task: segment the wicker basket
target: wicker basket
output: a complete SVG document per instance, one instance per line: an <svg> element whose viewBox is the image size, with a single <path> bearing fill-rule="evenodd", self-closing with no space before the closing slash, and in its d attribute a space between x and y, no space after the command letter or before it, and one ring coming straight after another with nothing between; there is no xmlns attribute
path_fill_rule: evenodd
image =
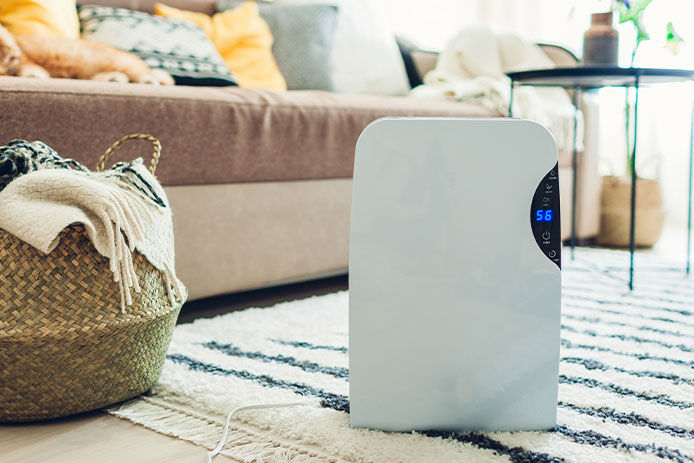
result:
<svg viewBox="0 0 694 463"><path fill-rule="evenodd" d="M164 278L143 256L135 252L133 258L141 288L141 293L133 293L133 303L121 312L119 287L114 282L108 259L97 252L81 225L73 225L63 231L58 246L47 256L6 231L0 230L0 421L17 422L53 418L99 408L137 396L153 386L161 371L182 301L172 304L167 294Z"/></svg>
<svg viewBox="0 0 694 463"><path fill-rule="evenodd" d="M630 207L631 191L631 180L623 177L603 177L601 200L600 230L596 240L599 245L613 247L630 247L630 235L631 213ZM665 221L665 213L659 180L638 178L636 187L635 246L640 247L649 247L654 245L660 237Z"/></svg>

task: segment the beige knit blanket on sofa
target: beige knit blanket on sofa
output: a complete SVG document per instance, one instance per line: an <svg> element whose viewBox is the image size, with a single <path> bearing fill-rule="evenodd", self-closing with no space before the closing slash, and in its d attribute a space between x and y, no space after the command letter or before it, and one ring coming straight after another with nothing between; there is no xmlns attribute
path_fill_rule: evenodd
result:
<svg viewBox="0 0 694 463"><path fill-rule="evenodd" d="M440 54L435 68L425 75L423 84L412 90L411 95L415 97L443 99L482 105L503 115L509 115L510 89L510 79L506 76L507 72L551 68L555 67L554 62L536 45L528 42L515 34L496 34L485 26L463 28ZM560 150L572 151L574 142L574 130L576 130L576 148L583 151L583 118L580 111L575 111L567 93L561 88L523 86L516 89L513 100L514 116L533 120L543 125L552 133Z"/></svg>

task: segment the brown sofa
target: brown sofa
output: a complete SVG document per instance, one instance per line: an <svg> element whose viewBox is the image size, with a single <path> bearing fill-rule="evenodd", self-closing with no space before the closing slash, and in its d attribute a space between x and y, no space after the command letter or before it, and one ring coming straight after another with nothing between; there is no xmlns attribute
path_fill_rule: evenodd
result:
<svg viewBox="0 0 694 463"><path fill-rule="evenodd" d="M435 116L486 117L498 115L476 105L392 97L338 94L314 91L277 92L237 88L167 87L56 79L40 80L0 76L0 145L14 138L42 140L62 154L92 166L106 147L126 133L150 133L161 140L164 149L157 175L166 188L173 209L178 273L190 291L191 299L347 272L352 167L355 141L365 126L382 116ZM120 160L149 155L150 147L140 141L124 146L117 156ZM154 1L104 1L100 2L149 9ZM185 6L208 12L213 0L189 0ZM561 177L563 190L569 175Z"/></svg>

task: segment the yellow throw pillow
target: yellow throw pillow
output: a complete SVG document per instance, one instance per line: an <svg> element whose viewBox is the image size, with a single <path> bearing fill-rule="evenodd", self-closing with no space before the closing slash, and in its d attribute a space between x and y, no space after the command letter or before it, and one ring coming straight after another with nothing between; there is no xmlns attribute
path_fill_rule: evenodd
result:
<svg viewBox="0 0 694 463"><path fill-rule="evenodd" d="M38 35L64 37L76 39L80 37L80 32L75 0L0 0L0 23L15 35Z"/></svg>
<svg viewBox="0 0 694 463"><path fill-rule="evenodd" d="M244 87L263 88L278 90L286 90L286 83L278 67L271 50L273 38L268 26L259 14L257 5L252 1L248 1L236 8L209 16L203 13L184 11L159 3L155 4L155 13L161 16L192 21L200 27L212 41L229 68L236 75L240 86Z"/></svg>

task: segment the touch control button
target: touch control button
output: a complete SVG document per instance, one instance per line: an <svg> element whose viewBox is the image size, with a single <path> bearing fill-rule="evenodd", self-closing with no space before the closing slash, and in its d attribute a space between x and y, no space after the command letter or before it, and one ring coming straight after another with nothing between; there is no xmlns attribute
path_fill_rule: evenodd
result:
<svg viewBox="0 0 694 463"><path fill-rule="evenodd" d="M546 231L541 234L543 240L549 240L551 236L551 235L549 231Z"/></svg>
<svg viewBox="0 0 694 463"><path fill-rule="evenodd" d="M548 254L549 257L552 258L556 257L556 251L554 250L550 250Z"/></svg>

